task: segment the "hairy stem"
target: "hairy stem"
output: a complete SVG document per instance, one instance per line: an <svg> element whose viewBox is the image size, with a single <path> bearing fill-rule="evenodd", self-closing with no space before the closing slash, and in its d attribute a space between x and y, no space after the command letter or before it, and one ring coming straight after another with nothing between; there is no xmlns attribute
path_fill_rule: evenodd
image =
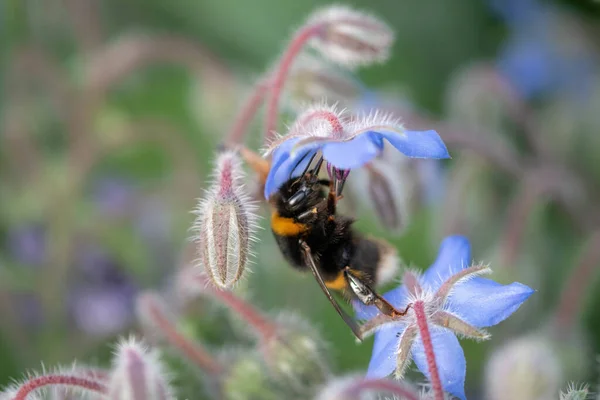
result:
<svg viewBox="0 0 600 400"><path fill-rule="evenodd" d="M265 142L266 144L271 140L273 133L277 126L278 113L279 109L279 101L284 84L294 60L308 40L321 32L324 24L315 24L305 26L295 35L281 59L274 75L267 107Z"/></svg>
<svg viewBox="0 0 600 400"><path fill-rule="evenodd" d="M223 303L244 320L260 335L263 341L268 341L276 336L277 326L268 319L258 310L252 305L228 291L220 290L213 287L211 283L207 282L207 278L202 275L200 276L196 276L196 278L215 298Z"/></svg>
<svg viewBox="0 0 600 400"><path fill-rule="evenodd" d="M421 301L416 301L413 305L419 331L424 347L431 382L435 400L444 400L444 394L435 358L435 355L427 319L424 308L424 303Z"/></svg>
<svg viewBox="0 0 600 400"><path fill-rule="evenodd" d="M50 374L34 378L27 381L20 387L13 399L14 400L25 400L30 393L45 386L54 385L64 385L76 387L89 391L96 392L102 394L106 394L106 386L98 381L92 379L77 377L75 376Z"/></svg>
<svg viewBox="0 0 600 400"><path fill-rule="evenodd" d="M359 379L351 384L343 391L346 395L352 398L358 398L364 391L375 390L385 391L396 396L399 396L399 399L412 400L418 400L418 395L415 390L404 382L396 382L386 379Z"/></svg>
<svg viewBox="0 0 600 400"><path fill-rule="evenodd" d="M226 145L233 146L243 143L243 137L247 131L248 127L264 99L270 87L270 80L266 79L263 79L256 84L250 96L246 100L242 107L237 114L231 129L226 136Z"/></svg>
<svg viewBox="0 0 600 400"><path fill-rule="evenodd" d="M191 341L175 328L172 322L163 311L158 303L158 300L152 295L146 295L144 299L148 314L152 321L153 325L157 327L172 346L179 350L182 354L203 370L214 376L220 375L223 371L223 367L202 347L197 343Z"/></svg>

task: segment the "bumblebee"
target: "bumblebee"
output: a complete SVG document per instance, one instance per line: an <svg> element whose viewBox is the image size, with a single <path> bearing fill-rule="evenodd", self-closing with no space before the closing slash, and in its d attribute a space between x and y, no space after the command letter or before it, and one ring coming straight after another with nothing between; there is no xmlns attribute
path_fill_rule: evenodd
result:
<svg viewBox="0 0 600 400"><path fill-rule="evenodd" d="M272 208L271 221L271 228L282 254L291 265L300 270L310 270L334 308L352 330L358 339L362 340L360 328L356 321L345 312L331 294L330 290L341 292L346 298L360 300L363 304L376 306L383 314L394 317L406 315L409 307L401 311L396 309L373 289L380 282L396 268L395 251L392 246L382 240L364 236L352 228L353 219L336 213L337 203L339 199L339 186L328 180L319 178L319 172L324 160L320 157L312 167L312 159L299 177L290 178L268 199Z"/></svg>

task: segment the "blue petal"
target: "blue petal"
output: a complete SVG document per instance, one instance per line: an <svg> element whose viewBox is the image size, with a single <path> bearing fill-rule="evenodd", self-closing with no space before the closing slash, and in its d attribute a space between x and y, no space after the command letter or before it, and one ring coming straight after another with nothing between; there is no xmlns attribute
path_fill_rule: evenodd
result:
<svg viewBox="0 0 600 400"><path fill-rule="evenodd" d="M383 143L379 140L374 140L370 134L364 133L351 140L343 142L332 142L326 143L323 147L323 156L328 162L337 168L347 170L360 167L367 163L377 156L383 150Z"/></svg>
<svg viewBox="0 0 600 400"><path fill-rule="evenodd" d="M372 354L367 373L367 378L383 378L389 375L396 369L397 359L398 336L401 335L405 328L403 325L389 325L383 327L376 333L374 342Z"/></svg>
<svg viewBox="0 0 600 400"><path fill-rule="evenodd" d="M460 271L469 265L471 261L471 249L469 241L465 236L450 236L444 239L441 244L437 259L425 272L422 277L422 283L433 291L436 291L441 285L445 281L451 276Z"/></svg>
<svg viewBox="0 0 600 400"><path fill-rule="evenodd" d="M436 131L432 130L427 131L405 131L401 133L387 131L377 132L372 132L373 134L385 139L403 154L409 157L418 158L432 158L436 159L447 158L451 158L444 143Z"/></svg>
<svg viewBox="0 0 600 400"><path fill-rule="evenodd" d="M292 177L298 176L306 167L311 158L310 155L303 157L311 151L304 149L291 153L293 146L301 139L295 138L283 142L273 153L270 170L265 183L264 197L267 199L276 191L288 180Z"/></svg>
<svg viewBox="0 0 600 400"><path fill-rule="evenodd" d="M520 307L520 305L535 291L527 286L520 283L514 283L507 285L503 285L491 280L482 278L475 278L462 283L457 284L448 299L447 306L450 311L468 323L478 328L482 328L495 325L507 318Z"/></svg>
<svg viewBox="0 0 600 400"><path fill-rule="evenodd" d="M368 320L376 316L379 312L376 306L366 306L361 302L357 300L352 300L352 305L354 309L356 318L360 320Z"/></svg>
<svg viewBox="0 0 600 400"><path fill-rule="evenodd" d="M455 335L450 331L446 329L430 325L430 332L437 366L442 386L444 390L463 400L466 400L464 390L464 386L466 371L466 363L463 351ZM419 335L413 345L412 352L414 360L419 370L430 380L430 376L426 357L421 337Z"/></svg>
<svg viewBox="0 0 600 400"><path fill-rule="evenodd" d="M404 285L403 285L391 290L382 296L395 307L400 309L404 309L408 305L409 301L408 291Z"/></svg>

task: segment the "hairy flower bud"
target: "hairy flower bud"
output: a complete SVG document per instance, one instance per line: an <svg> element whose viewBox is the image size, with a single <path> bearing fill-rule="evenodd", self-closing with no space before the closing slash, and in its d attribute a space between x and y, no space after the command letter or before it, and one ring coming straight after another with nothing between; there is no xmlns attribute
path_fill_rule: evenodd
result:
<svg viewBox="0 0 600 400"><path fill-rule="evenodd" d="M229 351L223 353L221 358L224 365L228 365L228 369L223 379L221 385L222 398L228 400L250 400L254 399L275 400L283 397L273 391L270 379L266 372L264 365L258 357L256 352L251 353L238 351Z"/></svg>
<svg viewBox="0 0 600 400"><path fill-rule="evenodd" d="M325 356L325 350L322 341L308 324L293 315L280 315L275 323L282 329L277 336L264 345L265 360L273 379L282 389L286 388L299 396L303 395L307 398L313 396L312 390L326 381L331 374Z"/></svg>
<svg viewBox="0 0 600 400"><path fill-rule="evenodd" d="M311 40L311 45L332 61L349 67L362 66L385 61L389 55L389 51L394 39L393 31L383 22L375 17L347 7L338 5L328 7L315 13L309 21L309 24L323 27L319 35L315 35Z"/></svg>
<svg viewBox="0 0 600 400"><path fill-rule="evenodd" d="M392 231L399 232L409 224L411 216L417 209L420 204L420 190L415 163L410 159L400 154L395 154L392 149L386 148L380 157L375 159L363 168L353 171L353 178L348 181L349 196L353 196L359 204L363 204L373 211L383 226ZM417 160L421 163L431 160Z"/></svg>
<svg viewBox="0 0 600 400"><path fill-rule="evenodd" d="M248 264L249 258L252 254L250 244L254 239L253 235L256 229L256 206L245 191L242 183L243 173L240 160L234 151L226 151L218 156L214 173L214 181L205 198L200 201L194 212L197 217L192 228L197 249L199 263L207 273L214 285L223 289L229 289L240 279Z"/></svg>
<svg viewBox="0 0 600 400"><path fill-rule="evenodd" d="M169 385L157 353L153 351L150 351L134 339L132 338L121 342L116 353L108 390L108 397L112 400L162 400L173 399Z"/></svg>
<svg viewBox="0 0 600 400"><path fill-rule="evenodd" d="M577 385L573 383L570 383L566 391L560 393L560 400L587 400L590 393L589 387L586 385Z"/></svg>
<svg viewBox="0 0 600 400"><path fill-rule="evenodd" d="M222 367L203 346L202 342L191 340L179 330L174 318L171 314L166 305L158 294L151 292L145 292L137 297L137 309L138 317L145 331L145 337L155 338L166 342L194 366L201 369L213 377L219 376L222 371Z"/></svg>
<svg viewBox="0 0 600 400"><path fill-rule="evenodd" d="M556 398L561 380L562 373L558 358L549 342L538 335L532 335L514 340L495 352L489 361L486 370L486 380L487 398L491 400L509 399L521 399L542 400Z"/></svg>

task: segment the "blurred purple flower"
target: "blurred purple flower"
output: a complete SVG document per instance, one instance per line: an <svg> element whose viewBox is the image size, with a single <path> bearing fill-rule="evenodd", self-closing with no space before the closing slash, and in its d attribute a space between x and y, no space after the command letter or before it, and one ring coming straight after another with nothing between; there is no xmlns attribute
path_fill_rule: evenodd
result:
<svg viewBox="0 0 600 400"><path fill-rule="evenodd" d="M78 250L75 255L75 264L77 268L83 275L86 281L98 283L108 283L123 280L122 275L119 271L120 267L115 258L98 244L88 242L79 245Z"/></svg>
<svg viewBox="0 0 600 400"><path fill-rule="evenodd" d="M11 295L11 302L13 305L18 320L21 325L29 328L39 328L43 326L44 320L43 307L40 299L38 295L34 293L29 293L19 292Z"/></svg>
<svg viewBox="0 0 600 400"><path fill-rule="evenodd" d="M93 186L92 191L92 201L97 208L99 213L105 216L112 217L118 217L122 216L132 209L135 204L136 196L136 192L133 183L123 179L111 177L100 178Z"/></svg>
<svg viewBox="0 0 600 400"><path fill-rule="evenodd" d="M86 334L98 336L104 336L118 333L124 329L133 320L134 314L134 295L135 291L131 285L86 285L78 287L72 292L70 300L71 314L77 327Z"/></svg>
<svg viewBox="0 0 600 400"><path fill-rule="evenodd" d="M76 265L81 274L81 281L77 282L69 295L69 306L72 317L77 327L88 334L102 336L113 334L118 332L127 326L132 320L134 316L134 299L137 291L132 279L120 270L120 266L113 256L96 244L83 244L79 249L76 259Z"/></svg>
<svg viewBox="0 0 600 400"><path fill-rule="evenodd" d="M46 247L45 230L43 226L39 224L35 224L31 223L9 228L7 240L7 249L11 258L18 263L33 266L40 266L44 263L46 255Z"/></svg>
<svg viewBox="0 0 600 400"><path fill-rule="evenodd" d="M511 81L523 98L530 98L561 91L578 96L584 95L597 67L595 59L583 36L580 26L572 21L558 8L533 0L490 0L491 6L506 22L510 29L510 35L499 55L497 62L499 70Z"/></svg>
<svg viewBox="0 0 600 400"><path fill-rule="evenodd" d="M463 351L455 335L481 340L490 337L482 328L495 325L507 318L534 292L531 288L519 283L504 285L477 276L491 271L485 265L470 266L471 254L470 244L467 238L460 236L450 236L442 242L437 259L429 269L421 276L409 271L404 274L403 285L385 294L386 299L399 310L405 309L408 304L422 302L431 335L438 371L444 390L465 400L464 387L466 364ZM397 376L401 376L410 361L411 355L420 371L431 379L416 314L412 309L407 316L396 319L382 319L370 329L376 329L374 346L367 376L373 378L382 378L395 371ZM358 318L375 320L383 318L374 306L366 307L354 302Z"/></svg>
<svg viewBox="0 0 600 400"><path fill-rule="evenodd" d="M173 232L171 228L173 221L173 214L163 199L156 197L147 197L137 205L134 224L138 233L152 245L156 243L162 243L169 242Z"/></svg>

